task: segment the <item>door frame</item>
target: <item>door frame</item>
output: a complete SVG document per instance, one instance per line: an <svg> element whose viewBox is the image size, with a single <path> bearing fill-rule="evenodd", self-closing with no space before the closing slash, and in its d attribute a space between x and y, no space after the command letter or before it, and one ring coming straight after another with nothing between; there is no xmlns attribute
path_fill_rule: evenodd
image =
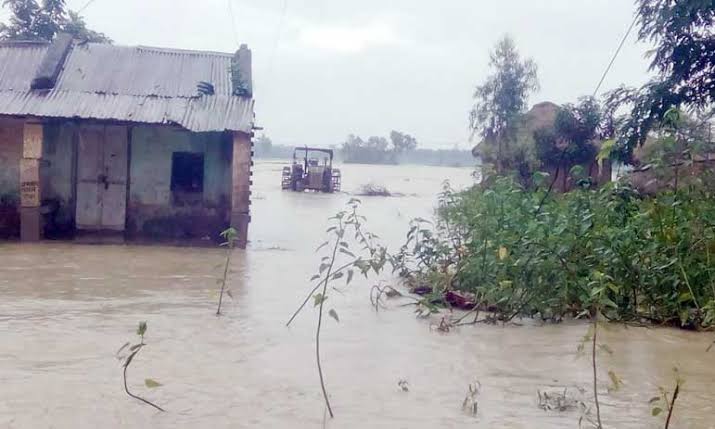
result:
<svg viewBox="0 0 715 429"><path fill-rule="evenodd" d="M98 121L80 121L75 123L76 129L73 161L73 183L74 209L73 218L75 231L86 233L101 233L126 234L128 228L129 214L130 190L130 180L131 140L132 128L129 124ZM86 127L103 127L103 136L106 136L106 128L110 126L123 127L126 131L126 157L125 194L125 204L124 223L122 229L103 228L101 224L101 213L100 216L100 225L96 228L80 228L77 222L77 215L79 212L79 191L78 187L80 182L80 160L81 156L80 151L82 129ZM104 147L102 147L102 161L104 164ZM103 137L102 146L106 145Z"/></svg>

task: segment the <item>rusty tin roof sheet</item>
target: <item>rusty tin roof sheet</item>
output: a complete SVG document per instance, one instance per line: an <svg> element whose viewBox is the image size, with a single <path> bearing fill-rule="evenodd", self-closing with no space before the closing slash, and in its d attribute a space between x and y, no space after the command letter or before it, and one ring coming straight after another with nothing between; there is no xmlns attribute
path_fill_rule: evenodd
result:
<svg viewBox="0 0 715 429"><path fill-rule="evenodd" d="M52 90L30 90L30 83L47 49L47 43L0 43L0 114L47 117L96 119L158 124L175 124L196 132L232 130L250 132L253 124L253 99L231 95L231 54L140 47L130 47L78 42L71 47L56 85ZM199 81L211 82L215 90L215 95L198 95L197 86Z"/></svg>

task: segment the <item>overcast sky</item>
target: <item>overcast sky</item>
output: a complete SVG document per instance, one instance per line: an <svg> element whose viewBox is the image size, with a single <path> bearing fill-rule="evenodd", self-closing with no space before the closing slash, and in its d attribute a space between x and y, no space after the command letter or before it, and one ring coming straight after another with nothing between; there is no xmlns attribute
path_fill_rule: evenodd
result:
<svg viewBox="0 0 715 429"><path fill-rule="evenodd" d="M95 0L82 12L91 28L107 33L118 44L155 46L233 52L241 42L252 48L257 122L277 144L338 145L348 134L387 135L392 128L415 135L423 147L469 147L467 121L473 88L488 76L488 53L498 39L506 33L511 34L523 56L532 57L538 64L541 89L530 101L572 102L579 96L592 93L604 69L633 18L634 4L629 0L203 0ZM604 90L623 83L634 85L646 80L646 46L637 43L633 33L604 84ZM70 8L79 9L88 0L66 0Z"/></svg>

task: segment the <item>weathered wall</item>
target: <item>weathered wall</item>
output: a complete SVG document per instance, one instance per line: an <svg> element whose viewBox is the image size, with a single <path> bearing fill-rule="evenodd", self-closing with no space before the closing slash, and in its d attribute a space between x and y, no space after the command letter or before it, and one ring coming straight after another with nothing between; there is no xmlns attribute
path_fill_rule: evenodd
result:
<svg viewBox="0 0 715 429"><path fill-rule="evenodd" d="M168 127L148 126L132 127L130 146L129 198L127 230L130 235L141 235L171 238L203 238L207 236L214 238L229 224L231 185L231 166L232 142L229 135L222 133L193 133ZM178 204L172 200L171 186L172 152L191 152L204 154L204 181L202 202L194 204Z"/></svg>
<svg viewBox="0 0 715 429"><path fill-rule="evenodd" d="M43 204L47 212L45 218L45 231L48 236L68 234L72 232L75 222L75 208L76 204L75 193L75 167L77 140L77 125L71 122L63 121L59 122L49 122L44 125L43 160L43 165L41 169L41 189Z"/></svg>
<svg viewBox="0 0 715 429"><path fill-rule="evenodd" d="M20 224L19 219L20 166L22 155L23 120L0 118L0 238L14 237L19 235Z"/></svg>

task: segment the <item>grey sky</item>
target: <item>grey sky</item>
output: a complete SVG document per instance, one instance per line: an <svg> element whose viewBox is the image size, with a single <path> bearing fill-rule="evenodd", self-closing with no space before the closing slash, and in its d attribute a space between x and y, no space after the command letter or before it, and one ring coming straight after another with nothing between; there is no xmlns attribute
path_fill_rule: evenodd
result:
<svg viewBox="0 0 715 429"><path fill-rule="evenodd" d="M612 54L634 16L633 0L364 0L284 0L274 0L95 0L83 13L91 28L107 33L118 44L136 44L233 52L238 46L232 27L229 2L232 6L238 43L247 43L253 51L257 121L276 144L338 145L348 134L387 135L392 128L415 135L423 147L468 147L467 117L473 88L487 76L488 53L498 38L507 32L513 36L522 55L529 56L538 62L541 90L531 102L547 100L563 103L592 92ZM622 83L639 84L646 79L647 62L643 57L647 47L637 43L633 33L605 83L604 90ZM69 8L77 9L88 0L67 0Z"/></svg>

